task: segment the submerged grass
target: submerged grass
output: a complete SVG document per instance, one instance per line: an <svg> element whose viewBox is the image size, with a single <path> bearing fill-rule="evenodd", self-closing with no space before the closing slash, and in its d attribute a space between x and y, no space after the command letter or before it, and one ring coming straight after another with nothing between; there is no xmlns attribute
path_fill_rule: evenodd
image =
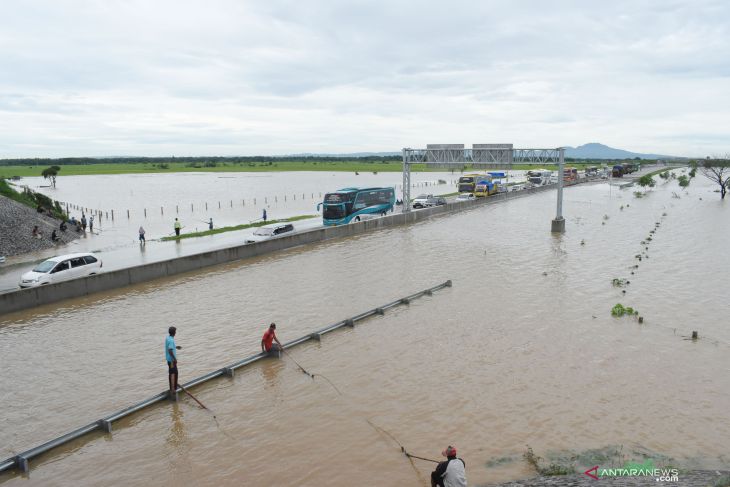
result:
<svg viewBox="0 0 730 487"><path fill-rule="evenodd" d="M569 475L575 473L575 469L572 465L568 465L552 462L546 466L543 463L543 458L536 455L531 447L527 444L527 450L523 455L523 457L527 463L531 465L541 476L550 476Z"/></svg>
<svg viewBox="0 0 730 487"><path fill-rule="evenodd" d="M162 241L170 241L188 238L194 238L241 230L273 224L280 223L294 222L296 221L318 217L320 215L301 215L284 219L263 221L255 222L233 226L214 228L213 230L209 230L198 232L184 233L179 236L167 236L160 239Z"/></svg>

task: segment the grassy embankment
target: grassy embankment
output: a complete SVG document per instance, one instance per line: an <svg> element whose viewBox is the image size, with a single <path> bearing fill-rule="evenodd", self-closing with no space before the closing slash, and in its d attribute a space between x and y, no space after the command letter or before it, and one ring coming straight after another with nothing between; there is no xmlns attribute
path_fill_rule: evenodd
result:
<svg viewBox="0 0 730 487"><path fill-rule="evenodd" d="M401 162L396 160L377 162L333 161L278 161L270 164L266 162L256 163L216 163L207 168L206 165L185 163L143 163L139 162L99 164L65 164L60 166L59 177L77 175L127 174L194 172L271 172L294 171L325 171L348 172L401 172L402 168ZM0 178L41 176L41 171L49 166L45 164L39 165L0 165ZM447 172L451 170L444 167L428 167L424 164L415 164L411 166L413 172ZM544 166L536 165L515 165L513 169L518 170L536 169ZM473 169L467 166L463 171L461 167L454 169L453 173L458 175L462 172L481 171L485 169ZM591 163L566 163L566 165L581 167L592 165Z"/></svg>
<svg viewBox="0 0 730 487"><path fill-rule="evenodd" d="M40 206L48 210L53 217L61 219L65 219L66 215L58 204L48 197L42 194L31 191L26 191L18 192L9 184L4 180L0 178L0 195L4 196L10 199L34 209Z"/></svg>
<svg viewBox="0 0 730 487"><path fill-rule="evenodd" d="M302 215L298 216L276 220L269 220L266 222L261 221L233 226L215 228L212 230L208 230L199 232L183 233L178 237L176 236L167 236L160 239L162 241L171 241L189 238L201 237L205 236L257 227L271 224L293 222L301 220L319 217L321 215Z"/></svg>

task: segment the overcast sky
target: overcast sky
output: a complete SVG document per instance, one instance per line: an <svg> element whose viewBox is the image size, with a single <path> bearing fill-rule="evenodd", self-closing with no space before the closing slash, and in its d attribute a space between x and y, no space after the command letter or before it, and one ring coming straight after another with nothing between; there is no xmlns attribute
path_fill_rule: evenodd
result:
<svg viewBox="0 0 730 487"><path fill-rule="evenodd" d="M585 1L428 1L261 0L140 1L0 0L0 158L126 155L248 155L316 152L397 151L430 143L514 143L516 147L555 147L597 142L632 151L695 156L730 153L730 4L729 0Z"/></svg>

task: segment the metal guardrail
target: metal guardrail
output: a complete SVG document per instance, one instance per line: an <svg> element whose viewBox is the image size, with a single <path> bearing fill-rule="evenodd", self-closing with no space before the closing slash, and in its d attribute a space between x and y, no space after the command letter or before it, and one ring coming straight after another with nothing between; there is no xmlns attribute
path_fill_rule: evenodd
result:
<svg viewBox="0 0 730 487"><path fill-rule="evenodd" d="M0 462L0 472L16 468L25 473L30 469L30 460L74 440L96 431L111 433L113 423L170 397L169 391L165 391L143 401L100 419ZM449 280L436 286L391 302L384 305L327 326L299 338L283 344L283 348L287 349L311 340L321 340L322 336L344 326L354 327L356 322L374 315L383 315L386 310L404 304L408 304L413 300L447 287L451 287L453 283ZM181 386L187 389L222 376L233 377L235 370L265 358L270 357L270 353L260 352L227 366L194 379Z"/></svg>

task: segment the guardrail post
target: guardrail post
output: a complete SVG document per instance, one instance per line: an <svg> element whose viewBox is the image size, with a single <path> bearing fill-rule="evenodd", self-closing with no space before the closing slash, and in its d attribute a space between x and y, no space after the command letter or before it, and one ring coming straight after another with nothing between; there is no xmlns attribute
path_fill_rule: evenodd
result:
<svg viewBox="0 0 730 487"><path fill-rule="evenodd" d="M424 293L429 296L432 296L433 295L433 291L430 289L429 289L424 292Z"/></svg>
<svg viewBox="0 0 730 487"><path fill-rule="evenodd" d="M313 339L317 341L321 341L322 335L319 333L311 333L310 336Z"/></svg>
<svg viewBox="0 0 730 487"><path fill-rule="evenodd" d="M445 283L446 286L448 287L452 287L452 282L451 280L447 280Z"/></svg>
<svg viewBox="0 0 730 487"><path fill-rule="evenodd" d="M347 319L345 323L348 326L354 329L355 323L352 319Z"/></svg>
<svg viewBox="0 0 730 487"><path fill-rule="evenodd" d="M384 315L384 311L383 308L376 308L375 310L378 315Z"/></svg>
<svg viewBox="0 0 730 487"><path fill-rule="evenodd" d="M235 373L235 370L229 367L224 367L222 370L223 374L228 377L233 378Z"/></svg>
<svg viewBox="0 0 730 487"><path fill-rule="evenodd" d="M410 299L408 298L403 298L399 301L403 304L410 304Z"/></svg>
<svg viewBox="0 0 730 487"><path fill-rule="evenodd" d="M100 429L105 432L111 434L112 432L112 423L109 421L105 419L101 419L97 421L97 423Z"/></svg>
<svg viewBox="0 0 730 487"><path fill-rule="evenodd" d="M29 471L29 464L28 459L25 458L19 455L15 457L15 461L18 468L22 473L28 473Z"/></svg>

